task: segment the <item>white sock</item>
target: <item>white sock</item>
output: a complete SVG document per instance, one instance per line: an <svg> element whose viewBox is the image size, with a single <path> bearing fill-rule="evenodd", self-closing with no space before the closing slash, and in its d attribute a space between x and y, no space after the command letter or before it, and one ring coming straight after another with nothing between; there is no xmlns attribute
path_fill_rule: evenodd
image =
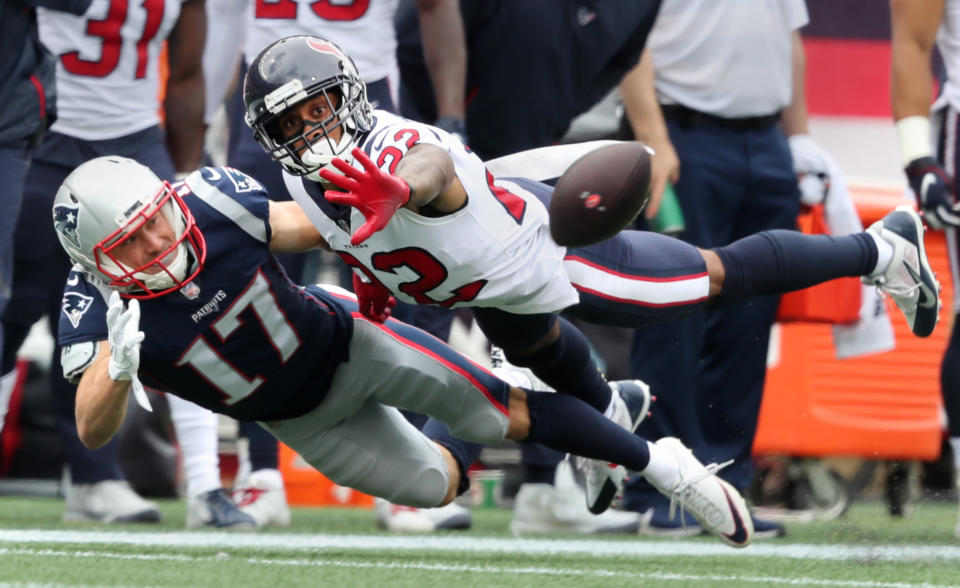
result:
<svg viewBox="0 0 960 588"><path fill-rule="evenodd" d="M9 404L11 399L14 386L18 376L18 370L15 368L8 373L0 376L0 432L2 432Z"/></svg>
<svg viewBox="0 0 960 588"><path fill-rule="evenodd" d="M258 484L263 484L263 483L272 488L284 488L284 483L280 470L269 468L265 468L252 472L250 475L250 481L255 479Z"/></svg>
<svg viewBox="0 0 960 588"><path fill-rule="evenodd" d="M196 496L221 487L218 457L217 417L213 412L168 393L167 397L178 443L181 449L183 470L186 481L186 492L188 496Z"/></svg>
<svg viewBox="0 0 960 588"><path fill-rule="evenodd" d="M509 368L492 368L491 371L500 379L514 387L524 388L528 390L532 389L532 383L530 379L525 373Z"/></svg>
<svg viewBox="0 0 960 588"><path fill-rule="evenodd" d="M608 405L603 413L607 419L612 419L614 415L614 410L615 403L618 393L611 389L611 397L610 401Z"/></svg>
<svg viewBox="0 0 960 588"><path fill-rule="evenodd" d="M960 437L950 437L949 441L953 452L954 465L956 470L960 473ZM958 484L960 484L960 478L958 478Z"/></svg>
<svg viewBox="0 0 960 588"><path fill-rule="evenodd" d="M867 234L873 239L877 246L878 256L877 264L868 277L875 277L884 273L888 268L893 258L894 252L894 246L876 234L872 231L867 231Z"/></svg>
<svg viewBox="0 0 960 588"><path fill-rule="evenodd" d="M679 473L679 465L676 456L671 452L658 446L654 443L647 441L650 457L647 467L642 471L642 475L648 479L655 482L660 487L670 488L674 483Z"/></svg>

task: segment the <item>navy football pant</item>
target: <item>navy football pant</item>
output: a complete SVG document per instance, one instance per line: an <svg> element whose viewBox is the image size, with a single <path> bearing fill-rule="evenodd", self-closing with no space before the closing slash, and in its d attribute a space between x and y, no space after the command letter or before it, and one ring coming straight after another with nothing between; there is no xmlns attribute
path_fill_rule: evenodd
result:
<svg viewBox="0 0 960 588"><path fill-rule="evenodd" d="M59 244L51 220L52 203L60 184L75 167L92 158L107 155L120 155L132 158L154 170L161 178L173 179L174 171L160 129L155 127L119 139L99 141L84 141L53 132L48 132L43 143L34 153L26 178L23 203L17 222L14 251L16 280L13 294L3 317L3 324L10 344L4 347L2 363L4 374L13 368L17 352L32 325L45 314L50 316L54 339L65 279L70 266L70 260ZM60 347L56 346L53 353L50 383L57 424L66 452L73 482L83 484L123 478L116 459L116 439L97 450L89 450L81 444L77 435L74 412L76 387L63 380L60 368Z"/></svg>

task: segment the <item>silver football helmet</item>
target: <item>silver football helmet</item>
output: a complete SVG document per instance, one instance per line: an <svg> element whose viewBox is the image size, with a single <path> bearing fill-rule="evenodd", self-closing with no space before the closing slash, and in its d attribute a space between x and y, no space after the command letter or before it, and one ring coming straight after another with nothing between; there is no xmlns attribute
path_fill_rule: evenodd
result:
<svg viewBox="0 0 960 588"><path fill-rule="evenodd" d="M125 297L145 299L161 296L186 285L200 272L206 255L205 243L191 213L169 182L162 180L147 167L131 159L116 156L94 158L79 166L64 180L55 197L53 208L53 220L60 243L73 261L119 290ZM158 214L163 215L176 236L173 243L152 260L138 267L130 267L116 258L116 249Z"/></svg>
<svg viewBox="0 0 960 588"><path fill-rule="evenodd" d="M366 88L352 59L333 42L316 36L300 35L282 39L265 48L251 63L245 76L243 92L246 122L253 130L255 138L265 151L289 172L316 181L322 181L318 173L336 157L352 162L351 151L361 136L371 130L373 123L373 109L366 96ZM323 94L335 112L323 122L308 123L292 137L285 137L276 124L285 113L305 101ZM339 139L333 139L335 129L339 129Z"/></svg>

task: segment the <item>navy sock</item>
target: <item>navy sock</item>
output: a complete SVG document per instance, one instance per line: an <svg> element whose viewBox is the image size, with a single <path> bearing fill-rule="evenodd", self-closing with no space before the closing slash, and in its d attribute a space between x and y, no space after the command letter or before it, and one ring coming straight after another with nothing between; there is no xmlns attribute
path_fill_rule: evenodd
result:
<svg viewBox="0 0 960 588"><path fill-rule="evenodd" d="M238 429L239 436L248 438L249 444L249 456L252 472L264 469L279 469L278 462L278 446L276 438L256 423L240 421Z"/></svg>
<svg viewBox="0 0 960 588"><path fill-rule="evenodd" d="M713 303L717 305L731 304L758 296L776 294L802 289L834 278L866 275L874 269L878 258L876 243L865 233L839 236L810 235L788 230L770 230L748 236L726 246L713 249L722 260L726 274L722 292Z"/></svg>
<svg viewBox="0 0 960 588"><path fill-rule="evenodd" d="M529 368L542 380L558 392L579 398L602 413L606 410L611 400L612 392L602 376L591 355L589 343L583 334L571 322L559 317L560 335L556 341L532 354L524 356L516 356L505 349L506 358L515 365Z"/></svg>
<svg viewBox="0 0 960 588"><path fill-rule="evenodd" d="M535 442L566 453L617 463L635 471L641 471L647 467L650 457L647 441L617 425L578 399L568 395L527 391L527 402L530 418L530 433L524 442Z"/></svg>
<svg viewBox="0 0 960 588"><path fill-rule="evenodd" d="M457 491L457 495L463 494L469 487L468 469L478 459L484 446L480 444L468 442L452 436L447 426L443 423L434 419L430 418L423 427L422 431L427 437L448 449L457 463L461 476Z"/></svg>

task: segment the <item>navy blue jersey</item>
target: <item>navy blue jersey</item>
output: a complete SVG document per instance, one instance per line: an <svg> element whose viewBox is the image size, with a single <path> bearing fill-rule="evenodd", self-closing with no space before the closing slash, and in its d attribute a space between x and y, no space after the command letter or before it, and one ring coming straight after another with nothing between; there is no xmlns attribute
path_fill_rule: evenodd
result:
<svg viewBox="0 0 960 588"><path fill-rule="evenodd" d="M337 366L346 359L353 318L329 294L317 287L305 288L291 283L268 248L270 237L267 195L256 181L233 168L203 168L175 187L193 214L207 244L207 258L203 268L192 283L178 291L155 299L141 300L141 328L146 337L142 345L139 374L145 385L168 391L210 409L241 420L275 420L302 415L315 407L324 397ZM107 339L105 315L109 289L87 273L73 270L69 276L63 298L59 338L62 346Z"/></svg>

